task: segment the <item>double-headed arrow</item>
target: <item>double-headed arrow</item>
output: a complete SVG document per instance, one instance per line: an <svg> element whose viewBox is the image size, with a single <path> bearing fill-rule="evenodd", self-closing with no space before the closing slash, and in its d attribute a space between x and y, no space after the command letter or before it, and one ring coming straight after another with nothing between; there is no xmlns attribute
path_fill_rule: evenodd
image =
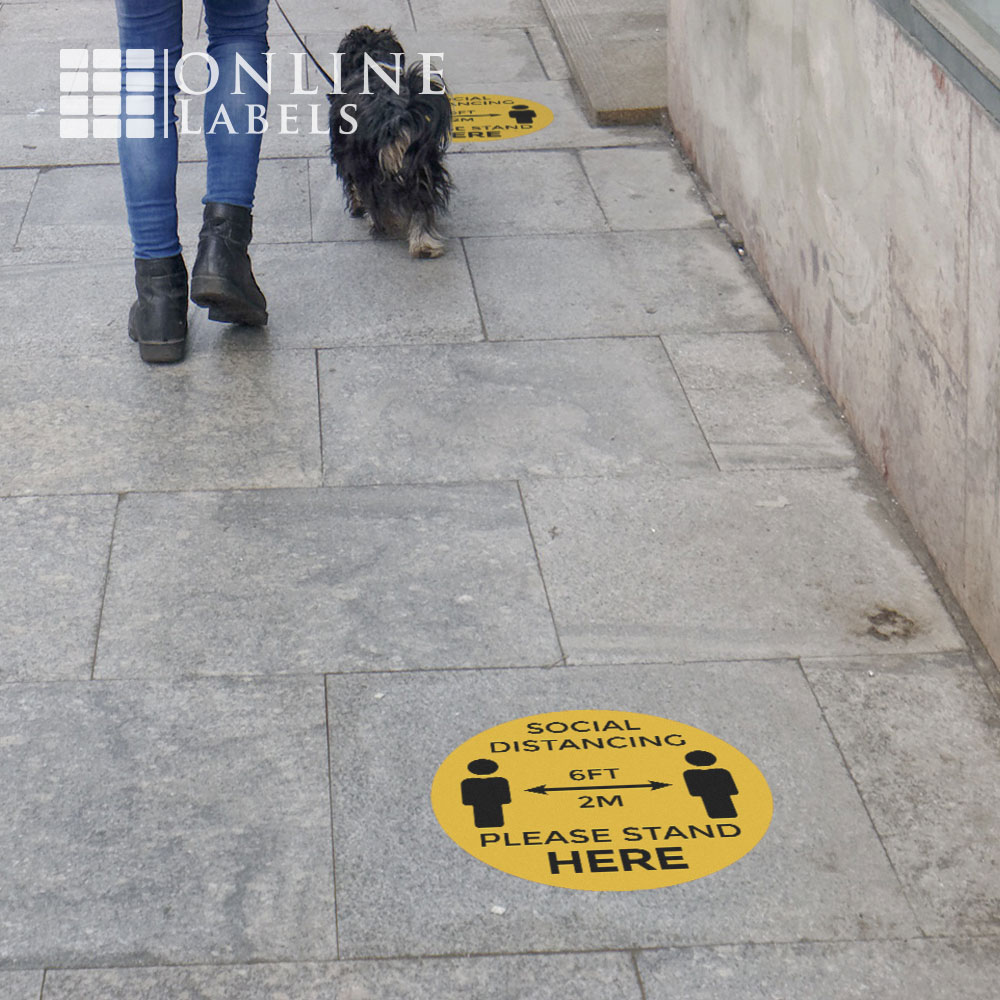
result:
<svg viewBox="0 0 1000 1000"><path fill-rule="evenodd" d="M666 783L653 780L643 784L612 785L602 786L585 786L549 787L543 784L526 790L526 791L544 795L550 792L558 792L584 790L636 789L641 788L651 790L670 787L671 783Z"/></svg>

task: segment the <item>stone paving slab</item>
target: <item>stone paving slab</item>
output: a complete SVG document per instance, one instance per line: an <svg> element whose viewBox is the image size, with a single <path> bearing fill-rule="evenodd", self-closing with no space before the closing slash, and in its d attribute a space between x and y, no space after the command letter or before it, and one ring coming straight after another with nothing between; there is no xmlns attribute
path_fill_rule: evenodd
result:
<svg viewBox="0 0 1000 1000"><path fill-rule="evenodd" d="M753 657L822 656L853 653L916 652L959 649L964 645L928 580L876 501L850 469L710 474L684 479L535 481L522 484L526 505L561 640L570 662L591 663ZM878 628L885 611L912 621L912 628Z"/></svg>
<svg viewBox="0 0 1000 1000"><path fill-rule="evenodd" d="M47 0L43 2L22 3L6 2L0 8L0 37L32 42L33 46L57 44L66 47L85 48L101 47L112 48L118 45L117 19L114 5L101 0ZM183 10L183 30L185 39L194 39L201 17L201 4L185 4ZM58 61L52 67L58 76Z"/></svg>
<svg viewBox="0 0 1000 1000"><path fill-rule="evenodd" d="M0 167L20 167L111 163L118 162L115 140L90 138L73 140L60 138L58 113L34 114L27 112L0 114Z"/></svg>
<svg viewBox="0 0 1000 1000"><path fill-rule="evenodd" d="M9 250L14 246L16 238L27 208L30 197L39 173L34 170L0 170L0 235L0 250L5 251Z"/></svg>
<svg viewBox="0 0 1000 1000"><path fill-rule="evenodd" d="M445 235L453 237L539 233L606 232L606 221L575 154L568 151L532 152L510 152L489 156L451 156L447 164L455 185L448 214L442 218L440 228ZM336 241L366 239L369 229L368 221L350 218L345 210L342 187L330 165L314 159L310 163L310 184L313 208L313 239Z"/></svg>
<svg viewBox="0 0 1000 1000"><path fill-rule="evenodd" d="M603 214L576 156L571 151L521 152L512 150L501 155L450 158L449 167L456 185L453 208L447 219L448 232L463 236L498 235L515 236L524 233L604 232L608 228Z"/></svg>
<svg viewBox="0 0 1000 1000"><path fill-rule="evenodd" d="M127 313L135 297L133 261L124 259L95 263L76 262L62 265L43 263L4 267L0 284L0 315L4 316L3 331L5 349L12 364L15 355L30 352L39 355L78 354L81 350L88 356L109 353L127 340Z"/></svg>
<svg viewBox="0 0 1000 1000"><path fill-rule="evenodd" d="M997 940L915 940L907 941L746 945L644 952L637 957L647 1000L721 1000L731 998L821 997L825 1000L940 1000L947 997L960 997L964 1000L991 1000L996 994L996 971L1000 953Z"/></svg>
<svg viewBox="0 0 1000 1000"><path fill-rule="evenodd" d="M25 971L23 972L0 972L0 1000L38 1000L41 994L43 975L42 971Z"/></svg>
<svg viewBox="0 0 1000 1000"><path fill-rule="evenodd" d="M17 580L16 586L5 586L1 600L3 628L0 632L0 681L55 680L90 680L116 503L114 496L0 499L0 561L8 581Z"/></svg>
<svg viewBox="0 0 1000 1000"><path fill-rule="evenodd" d="M569 995L576 1000L641 1000L637 975L629 955L600 953L591 955L525 956L287 965L261 965L217 968L89 970L48 972L44 1000L181 1000L341 1000L466 1000L472 997L488 997L492 1000L562 1000Z"/></svg>
<svg viewBox="0 0 1000 1000"><path fill-rule="evenodd" d="M311 352L230 351L193 353L181 366L147 366L139 360L137 348L127 338L121 316L115 338L104 353L89 347L86 358L72 355L41 356L31 351L9 352L5 358L5 389L0 402L0 481L8 494L88 492L108 493L142 489L224 488L319 485L321 473L314 357ZM71 316L73 304L62 306Z"/></svg>
<svg viewBox="0 0 1000 1000"><path fill-rule="evenodd" d="M779 321L767 300L720 233L713 230L700 229L650 233L540 236L467 240L466 247L489 340L508 340L742 330L776 329Z"/></svg>
<svg viewBox="0 0 1000 1000"><path fill-rule="evenodd" d="M471 0L410 0L417 29L448 27L482 29L497 27L525 27L537 25L547 25L548 21L539 0L493 0L487 5Z"/></svg>
<svg viewBox="0 0 1000 1000"><path fill-rule="evenodd" d="M465 154L482 154L514 149L585 148L628 146L662 145L665 137L662 129L642 126L593 127L580 109L571 84L569 80L553 80L543 81L497 80L492 82L488 93L524 98L539 102L552 110L554 118L552 123L538 132L522 134L509 139L455 144L452 150Z"/></svg>
<svg viewBox="0 0 1000 1000"><path fill-rule="evenodd" d="M87 48L92 46L115 47L118 41L117 21L114 6L97 0L62 0L64 1L26 4L4 3L0 10L0 37L21 42L29 41L44 46ZM58 57L51 67L58 81Z"/></svg>
<svg viewBox="0 0 1000 1000"><path fill-rule="evenodd" d="M38 39L30 46L12 40L2 22L3 15L0 7L0 63L3 67L3 85L0 89L0 113L16 115L26 115L47 111L58 115L60 95L60 48L70 47L70 43L47 39ZM39 66L45 67L47 71L39 75ZM85 43L75 44L71 47L85 47ZM117 44L117 33L113 44Z"/></svg>
<svg viewBox="0 0 1000 1000"><path fill-rule="evenodd" d="M819 379L793 332L753 334L679 335L663 339L689 400L721 468L834 467L854 464L858 458L845 422L839 418L823 392Z"/></svg>
<svg viewBox="0 0 1000 1000"><path fill-rule="evenodd" d="M351 29L363 25L371 25L377 27L412 28L413 24L407 0L293 0L283 6L300 34L327 32L337 35L338 39ZM276 7L272 6L269 12L268 40L293 33Z"/></svg>
<svg viewBox="0 0 1000 1000"><path fill-rule="evenodd" d="M123 255L131 259L133 246L129 235L119 166L111 165L47 170L40 174L17 243L23 250L50 249L65 250L66 256L84 260ZM254 217L254 245L310 240L310 211L308 185L308 160L261 160ZM193 265L202 218L202 199L205 193L205 163L180 163L178 168L177 189L180 239L189 263Z"/></svg>
<svg viewBox="0 0 1000 1000"><path fill-rule="evenodd" d="M567 80L571 78L571 73L556 39L549 25L533 25L528 27L527 31L548 79L557 80Z"/></svg>
<svg viewBox="0 0 1000 1000"><path fill-rule="evenodd" d="M917 933L896 879L800 669L793 662L731 663L721 664L404 674L328 678L340 954L346 958L636 947L798 939L853 939ZM541 885L503 873L467 855L439 828L430 806L430 784L441 761L464 740L500 722L543 712L585 708L632 710L672 718L711 732L746 753L765 774L775 799L774 819L762 842L739 862L710 876L672 888L631 892L587 892Z"/></svg>
<svg viewBox="0 0 1000 1000"><path fill-rule="evenodd" d="M479 484L465 487L409 487L342 490L271 490L248 492L133 495L123 499L117 521L95 675L105 678L173 677L202 674L279 674L553 663L560 655L518 492L513 484Z"/></svg>
<svg viewBox="0 0 1000 1000"><path fill-rule="evenodd" d="M925 935L1000 934L1000 878L996 849L1000 823L1000 794L996 782L1000 761L996 735L1000 725L1000 710L972 663L967 658L881 658L875 660L806 662L804 668L920 922Z"/></svg>
<svg viewBox="0 0 1000 1000"><path fill-rule="evenodd" d="M231 680L180 684L6 685L0 689L0 725L4 734L5 821L0 827L0 851L6 863L0 908L0 960L6 967L87 966L98 960L107 964L188 963L210 956L220 962L330 958L336 955L323 685L319 678L266 683Z"/></svg>
<svg viewBox="0 0 1000 1000"><path fill-rule="evenodd" d="M0 159L5 163L67 163L117 159L115 143L90 139L79 141L59 139L60 60L59 53L61 48L118 48L118 32L114 4L97 0L67 0L57 3L0 4L0 64L3 68L3 86L0 90ZM194 42L202 4L189 4L184 6L183 27L185 42ZM43 128L42 145L50 153L38 155L38 150L24 149L21 142L32 144L40 124Z"/></svg>
<svg viewBox="0 0 1000 1000"><path fill-rule="evenodd" d="M690 175L673 149L611 148L582 150L580 156L585 170L613 230L651 230L713 226L714 222Z"/></svg>
<svg viewBox="0 0 1000 1000"><path fill-rule="evenodd" d="M480 341L484 335L467 262L457 241L449 240L444 257L433 260L410 259L404 240L373 240L366 236L360 243L258 247L252 254L257 279L269 298L269 342L282 348L463 342Z"/></svg>
<svg viewBox="0 0 1000 1000"><path fill-rule="evenodd" d="M408 65L420 65L420 53L444 53L444 59L434 58L433 63L442 69L449 88L454 92L488 92L492 80L542 81L548 78L527 32L520 28L501 28L484 31L457 31L445 29L418 31L397 26L395 32L406 52ZM305 39L309 47L328 71L334 62L330 54L337 51L343 34L325 31L310 33ZM310 61L308 65L309 86L329 91L329 86Z"/></svg>
<svg viewBox="0 0 1000 1000"><path fill-rule="evenodd" d="M716 468L665 353L656 340L638 339L566 342L512 343L413 348L330 351L319 355L326 482L333 484L511 479L526 476L616 475L643 472Z"/></svg>

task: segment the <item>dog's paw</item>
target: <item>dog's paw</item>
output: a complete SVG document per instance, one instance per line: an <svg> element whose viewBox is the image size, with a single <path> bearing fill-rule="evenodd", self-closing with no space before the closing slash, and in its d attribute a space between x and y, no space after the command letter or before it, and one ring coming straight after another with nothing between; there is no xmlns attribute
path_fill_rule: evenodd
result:
<svg viewBox="0 0 1000 1000"><path fill-rule="evenodd" d="M356 184L352 179L344 184L348 211L351 218L361 218L366 214L366 210L364 202L359 192Z"/></svg>
<svg viewBox="0 0 1000 1000"><path fill-rule="evenodd" d="M409 250L411 257L419 259L436 258L442 256L445 250L444 242L429 219L416 216L411 219L408 234Z"/></svg>
<svg viewBox="0 0 1000 1000"><path fill-rule="evenodd" d="M420 241L411 241L409 247L410 254L413 258L420 259L427 259L441 257L445 251L444 243L440 240L430 237L426 237Z"/></svg>

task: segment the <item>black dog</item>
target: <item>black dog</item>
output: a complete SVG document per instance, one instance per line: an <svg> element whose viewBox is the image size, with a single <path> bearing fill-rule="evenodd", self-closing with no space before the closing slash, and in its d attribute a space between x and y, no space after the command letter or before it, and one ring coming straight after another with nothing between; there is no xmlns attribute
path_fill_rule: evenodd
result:
<svg viewBox="0 0 1000 1000"><path fill-rule="evenodd" d="M452 182L442 160L451 136L451 106L441 75L432 72L426 88L420 65L405 69L403 49L391 30L377 30L367 26L354 29L341 41L343 94L330 94L331 157L343 186L348 209L353 218L368 215L374 235L406 232L412 257L439 257L445 248L436 228L436 217L447 209ZM365 54L381 66L394 83L391 87L371 67L367 73L369 93L365 94ZM396 77L397 52L401 69ZM356 120L357 128L344 132ZM399 94L394 88L398 79Z"/></svg>

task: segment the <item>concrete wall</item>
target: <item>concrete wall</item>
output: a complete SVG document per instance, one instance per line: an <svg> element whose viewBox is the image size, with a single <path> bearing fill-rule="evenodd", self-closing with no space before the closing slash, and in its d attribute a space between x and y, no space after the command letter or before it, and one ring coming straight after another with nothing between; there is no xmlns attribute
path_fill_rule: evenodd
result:
<svg viewBox="0 0 1000 1000"><path fill-rule="evenodd" d="M996 122L869 0L670 0L668 28L668 96L670 115L679 139L736 227L861 440L925 541L996 661L1000 659L1000 130Z"/></svg>

